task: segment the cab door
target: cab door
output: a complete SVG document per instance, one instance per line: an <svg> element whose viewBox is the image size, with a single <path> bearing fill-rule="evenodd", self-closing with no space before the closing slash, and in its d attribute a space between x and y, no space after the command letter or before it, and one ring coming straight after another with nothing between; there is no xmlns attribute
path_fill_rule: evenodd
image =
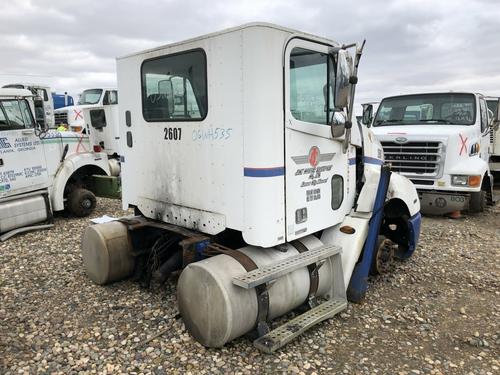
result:
<svg viewBox="0 0 500 375"><path fill-rule="evenodd" d="M44 153L40 139L35 135L35 124L33 115L27 100L10 99L0 100L0 197L13 195L40 189L48 186L49 182Z"/></svg>
<svg viewBox="0 0 500 375"><path fill-rule="evenodd" d="M328 53L328 46L296 38L290 40L285 51L285 152L287 241L289 241L334 225L342 220L347 210L346 190L348 174L348 163L347 154L343 154L341 140L332 139L329 123L333 112L333 91L328 78L334 74L334 61Z"/></svg>
<svg viewBox="0 0 500 375"><path fill-rule="evenodd" d="M103 133L101 135L103 138L105 146L105 149L108 154L120 154L119 146L119 142L118 111L118 95L117 90L106 90L103 101L103 106L105 114L106 123L106 127L102 128Z"/></svg>

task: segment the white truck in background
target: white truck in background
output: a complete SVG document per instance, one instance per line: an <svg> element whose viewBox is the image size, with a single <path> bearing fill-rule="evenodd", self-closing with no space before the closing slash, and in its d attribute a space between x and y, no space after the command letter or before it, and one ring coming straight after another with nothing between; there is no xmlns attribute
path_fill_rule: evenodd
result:
<svg viewBox="0 0 500 375"><path fill-rule="evenodd" d="M0 93L0 235L0 240L4 240L17 233L52 226L53 212L67 210L76 216L86 216L92 212L96 204L96 198L89 189L90 181L93 175L111 175L106 153L94 152L87 135L71 132L59 132L37 124L34 115L34 96L32 92L24 89L1 88Z"/></svg>
<svg viewBox="0 0 500 375"><path fill-rule="evenodd" d="M34 96L33 98L35 107L34 109L35 117L37 123L42 123L48 128L54 128L54 105L52 93L50 87L46 85L37 84L33 83L15 83L13 84L8 84L3 86L3 88L26 89L30 91Z"/></svg>
<svg viewBox="0 0 500 375"><path fill-rule="evenodd" d="M83 91L78 101L77 105L60 108L54 111L55 125L65 124L68 125L68 130L79 132L87 131L84 116L84 109L101 108L105 110L108 121L116 121L115 115L117 111L118 99L118 94L116 88L91 88Z"/></svg>
<svg viewBox="0 0 500 375"><path fill-rule="evenodd" d="M123 208L135 208L135 216L87 227L82 239L82 255L87 275L99 285L134 276L148 286L152 279L163 283L173 271L184 268L178 282L177 299L186 328L196 340L208 347L218 347L250 331L256 331L255 346L271 353L314 325L346 309L347 299L360 302L365 295L369 272L384 272L393 257L408 258L414 252L420 232L419 202L416 190L408 179L390 171L383 159L382 147L369 129L352 124L355 87L362 46L341 44L324 38L270 24L253 23L127 56L117 60L117 73L120 96L120 137L122 152ZM308 311L272 331L270 321L300 306L310 307ZM355 47L354 58L346 51Z"/></svg>
<svg viewBox="0 0 500 375"><path fill-rule="evenodd" d="M99 146L111 159L119 160L121 154L120 143L119 125L118 120L118 105L106 105L98 105L90 107L83 107L83 115L84 127L91 138L94 144Z"/></svg>
<svg viewBox="0 0 500 375"><path fill-rule="evenodd" d="M386 161L392 164L392 169L409 178L415 185L419 193L422 213L437 214L447 214L457 211L482 212L488 204L493 204L493 178L489 168L490 119L485 98L482 94L453 92L429 93L388 97L381 101L375 116L373 116L373 105L365 104L362 122L370 127L384 149Z"/></svg>
<svg viewBox="0 0 500 375"><path fill-rule="evenodd" d="M103 152L107 154L111 171L111 176L94 176L93 181L93 188L98 196L113 198L120 198L121 194L120 165L121 150L120 150L118 118L118 93L116 89L112 88L94 88L85 90L81 94L77 105L65 107L59 109L55 111L55 121L57 125L63 124L67 124L69 130L86 134L89 138L91 144L96 152Z"/></svg>
<svg viewBox="0 0 500 375"><path fill-rule="evenodd" d="M498 125L492 124L490 131L490 146L489 151L490 155L489 164L491 172L496 175L496 179L500 179L500 129ZM496 97L487 96L486 98L487 106L493 117L497 116L498 106L500 98Z"/></svg>

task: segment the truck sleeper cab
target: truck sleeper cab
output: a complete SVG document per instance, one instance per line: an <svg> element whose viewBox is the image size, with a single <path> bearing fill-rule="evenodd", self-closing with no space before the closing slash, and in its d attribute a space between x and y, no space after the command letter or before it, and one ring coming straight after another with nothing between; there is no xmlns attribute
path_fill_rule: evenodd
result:
<svg viewBox="0 0 500 375"><path fill-rule="evenodd" d="M354 58L350 57L345 46L327 39L270 24L254 23L130 55L117 60L118 87L120 92L120 135L122 154L123 207L134 207L136 216L87 228L82 241L82 255L88 276L98 284L106 284L135 274L147 284L153 280L164 281L173 270L183 268L177 290L180 311L189 333L205 346L219 347L251 330L256 330L259 337L255 344L264 351L274 351L315 323L332 316L346 307L346 290L359 301L364 294L369 270L378 248L392 258L394 247L377 241L379 233L395 241L400 257L410 257L418 239L420 218L418 197L410 181L390 171L384 165L382 149L370 131L351 125L355 77L362 47L357 46ZM280 339L268 328L270 320L308 302L313 308L292 325L298 329L285 331ZM139 248L143 249L140 257L134 255Z"/></svg>
<svg viewBox="0 0 500 375"><path fill-rule="evenodd" d="M370 105L365 106L364 120L371 125L374 133L383 146L386 160L392 164L393 169L409 178L415 185L419 193L422 213L445 214L455 211L467 210L471 212L481 212L487 204L492 204L492 192L493 180L488 166L489 156L489 134L490 130L487 104L483 95L471 93L445 92L443 93L429 93L388 97L382 100L374 118L370 118Z"/></svg>

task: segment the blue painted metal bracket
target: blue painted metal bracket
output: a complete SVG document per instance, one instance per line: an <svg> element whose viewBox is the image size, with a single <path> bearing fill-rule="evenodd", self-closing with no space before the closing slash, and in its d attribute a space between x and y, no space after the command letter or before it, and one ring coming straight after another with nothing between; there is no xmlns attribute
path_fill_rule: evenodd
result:
<svg viewBox="0 0 500 375"><path fill-rule="evenodd" d="M420 233L421 221L421 215L419 211L418 213L411 217L408 221L409 243L407 248L400 250L395 254L397 258L402 259L406 259L410 258L413 254L415 250L418 243Z"/></svg>
<svg viewBox="0 0 500 375"><path fill-rule="evenodd" d="M383 217L383 211L388 188L391 174L389 165L385 164L381 166L381 172L373 209L373 215L371 218L367 237L361 257L361 259L354 268L347 291L347 297L352 302L360 302L364 299L368 286L368 278L373 258Z"/></svg>

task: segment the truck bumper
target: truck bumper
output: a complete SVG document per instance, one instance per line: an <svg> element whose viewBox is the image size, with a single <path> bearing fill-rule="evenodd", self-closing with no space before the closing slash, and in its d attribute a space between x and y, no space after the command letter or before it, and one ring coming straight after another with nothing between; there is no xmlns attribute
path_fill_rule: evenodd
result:
<svg viewBox="0 0 500 375"><path fill-rule="evenodd" d="M489 168L490 166L490 171L499 172L500 172L500 157L497 156L495 160L494 158L494 162L493 160L492 162L490 158Z"/></svg>
<svg viewBox="0 0 500 375"><path fill-rule="evenodd" d="M470 197L468 193L460 192L445 192L435 191L431 192L425 191L418 191L421 207L420 211L422 214L441 215L457 211L467 210L469 207L469 201Z"/></svg>

